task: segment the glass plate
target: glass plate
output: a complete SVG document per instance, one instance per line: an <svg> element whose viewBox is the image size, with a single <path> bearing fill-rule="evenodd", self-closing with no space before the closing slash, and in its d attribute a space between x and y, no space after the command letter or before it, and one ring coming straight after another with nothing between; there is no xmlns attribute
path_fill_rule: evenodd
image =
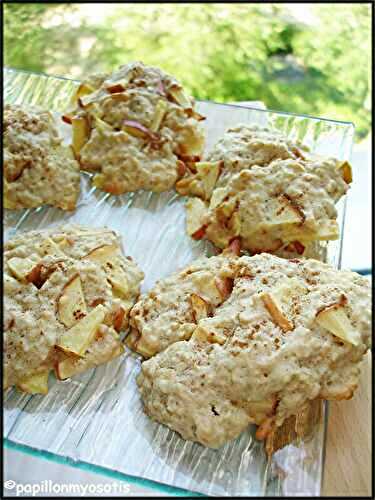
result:
<svg viewBox="0 0 375 500"><path fill-rule="evenodd" d="M175 432L149 419L143 412L135 381L140 365L140 358L129 351L122 357L67 381L59 382L50 379L50 390L47 396L30 396L9 388L4 395L4 429L6 446L35 455L157 489L165 494L184 495L192 494L266 496L319 495L322 481L327 413L327 405L322 403L322 417L309 440L295 442L276 452L268 461L262 446L254 437L255 426L251 426L236 439L217 450L211 450L194 443L185 441ZM82 173L80 201L74 213L67 213L55 208L43 208L4 212L4 238L8 239L17 232L53 226L69 222L95 226L106 225L120 233L126 253L138 262L146 276L142 289L146 291L159 279L188 264L196 257L211 253L212 247L206 242L194 241L184 233L184 199L173 192L158 194L141 192L112 196L90 187L90 174ZM350 159L354 130L353 124L310 117L210 102L197 102L198 111L206 116L207 148L211 147L228 127L243 123L255 123L273 126L293 137L302 140L315 152L345 159ZM78 82L62 78L5 69L4 80L4 102L41 106L58 114L66 109ZM328 261L336 267L340 267L342 239L328 244ZM342 235L345 213L345 199L338 204L340 229ZM67 135L70 129L61 122L61 130Z"/></svg>

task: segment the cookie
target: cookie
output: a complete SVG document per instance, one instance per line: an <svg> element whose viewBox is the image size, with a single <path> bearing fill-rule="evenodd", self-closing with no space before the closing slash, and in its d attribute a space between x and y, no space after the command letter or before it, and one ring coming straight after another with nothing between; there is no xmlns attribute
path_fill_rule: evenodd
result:
<svg viewBox="0 0 375 500"><path fill-rule="evenodd" d="M181 159L189 157L200 158L204 145L204 134L199 122L204 118L194 110L194 99L186 94L178 81L157 68L145 66L140 61L122 66L111 74L91 77L80 85L74 98L78 106L74 112L64 115L64 120L73 125L73 148L83 170L94 172L93 183L97 188L116 195L141 189L160 192L173 188L178 178L183 175L185 166Z"/></svg>
<svg viewBox="0 0 375 500"><path fill-rule="evenodd" d="M292 416L317 399L338 400L351 398L358 383L360 361L370 346L371 324L371 310L370 289L367 280L352 272L335 270L328 265L311 259L284 259L268 254L238 257L232 289L226 300L216 307L211 314L201 316L189 340L175 342L163 351L143 363L137 380L146 413L153 419L175 430L185 439L198 442L207 447L216 448L235 438L251 424L258 425L256 438L267 440Z"/></svg>
<svg viewBox="0 0 375 500"><path fill-rule="evenodd" d="M232 175L225 187L219 187L214 190L209 205L197 198L187 201L187 230L196 239L207 238L220 248L224 248L235 238L241 238L241 248L253 253L282 251L284 248L295 249L298 254L303 254L306 246L314 242L339 239L339 230L335 205L348 189L348 181L345 174L349 164L334 159L304 160L276 160L266 166L255 166Z"/></svg>
<svg viewBox="0 0 375 500"><path fill-rule="evenodd" d="M240 237L242 249L252 253L271 252L280 256L295 256L314 257L325 253L320 242L339 238L334 204L345 194L353 178L349 163L312 154L300 141L295 141L278 131L253 125L241 125L229 129L202 161L186 163L185 176L176 183L176 190L182 195L189 196L186 206L187 233L195 239L207 238L220 248L225 248L233 238Z"/></svg>
<svg viewBox="0 0 375 500"><path fill-rule="evenodd" d="M97 229L71 225L55 229L23 233L5 243L4 258L4 292L5 296L4 313L4 387L16 386L23 391L33 393L48 393L48 373L54 369L58 379L64 379L110 360L124 352L119 333L128 327L129 312L138 296L143 274L131 259L122 255L120 242L115 232L105 228Z"/></svg>
<svg viewBox="0 0 375 500"><path fill-rule="evenodd" d="M4 185L4 208L15 209L32 208L44 205L51 205L66 210L74 210L80 191L80 176L79 165L75 159L71 148L64 146L58 132L51 113L34 108L27 109L17 105L6 105L4 109L3 135L4 151L3 181Z"/></svg>

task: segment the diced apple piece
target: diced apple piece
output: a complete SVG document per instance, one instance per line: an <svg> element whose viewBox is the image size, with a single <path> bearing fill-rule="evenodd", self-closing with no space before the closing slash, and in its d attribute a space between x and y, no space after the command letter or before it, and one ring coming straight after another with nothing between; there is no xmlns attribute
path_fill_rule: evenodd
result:
<svg viewBox="0 0 375 500"><path fill-rule="evenodd" d="M153 132L157 132L159 129L162 121L166 113L167 109L167 102L164 100L160 99L157 104L155 109L155 113L153 119L150 129Z"/></svg>
<svg viewBox="0 0 375 500"><path fill-rule="evenodd" d="M204 190L205 199L209 200L211 196L218 178L220 171L222 162L197 162L195 165L197 172L197 176L202 182Z"/></svg>
<svg viewBox="0 0 375 500"><path fill-rule="evenodd" d="M159 140L159 135L153 132L139 122L132 120L124 120L122 128L128 133L136 137L144 139L148 139L154 141Z"/></svg>
<svg viewBox="0 0 375 500"><path fill-rule="evenodd" d="M185 196L195 196L204 199L205 197L204 187L201 181L195 175L193 176L185 177L177 181L175 185L176 190L180 195Z"/></svg>
<svg viewBox="0 0 375 500"><path fill-rule="evenodd" d="M191 307L192 307L194 320L197 323L202 319L207 317L208 315L209 306L208 306L207 302L198 295L193 293L190 297Z"/></svg>
<svg viewBox="0 0 375 500"><path fill-rule="evenodd" d="M185 177L176 183L176 190L183 195L197 196L205 200L209 200L210 198L220 172L221 162L196 162L194 166L196 174L190 177Z"/></svg>
<svg viewBox="0 0 375 500"><path fill-rule="evenodd" d="M113 325L114 329L118 332L121 330L125 314L125 310L123 307L119 306L115 311L113 314Z"/></svg>
<svg viewBox="0 0 375 500"><path fill-rule="evenodd" d="M225 198L227 191L225 188L220 187L215 189L214 190L211 197L210 202L209 208L210 210L217 207L223 200Z"/></svg>
<svg viewBox="0 0 375 500"><path fill-rule="evenodd" d="M69 354L71 353L79 356L83 356L87 348L94 339L97 330L103 322L107 311L105 307L101 305L99 305L61 336L57 344L57 346L65 352Z"/></svg>
<svg viewBox="0 0 375 500"><path fill-rule="evenodd" d="M94 175L92 182L95 187L99 189L101 189L104 187L105 183L105 176L102 174L98 174Z"/></svg>
<svg viewBox="0 0 375 500"><path fill-rule="evenodd" d="M58 362L55 368L56 377L60 380L64 380L71 377L81 373L93 367L98 365L91 360L84 358L74 358L70 357ZM106 363L119 356L124 352L124 347L120 342L116 348L109 353L105 357L101 357L99 365L100 364Z"/></svg>
<svg viewBox="0 0 375 500"><path fill-rule="evenodd" d="M76 93L77 98L82 97L89 94L93 93L96 89L90 85L86 83L81 83Z"/></svg>
<svg viewBox="0 0 375 500"><path fill-rule="evenodd" d="M276 324L284 331L282 332L287 332L293 330L294 326L283 313L282 309L280 305L273 295L265 292L261 294L261 298L264 304L264 305Z"/></svg>
<svg viewBox="0 0 375 500"><path fill-rule="evenodd" d="M192 108L192 103L191 101L186 95L181 88L173 88L173 87L168 90L168 92L172 97L175 102L176 102L185 109L189 109Z"/></svg>
<svg viewBox="0 0 375 500"><path fill-rule="evenodd" d="M342 162L340 162L338 168L341 170L344 181L348 184L352 183L353 178L352 177L352 168L350 164L346 161Z"/></svg>
<svg viewBox="0 0 375 500"><path fill-rule="evenodd" d="M274 207L270 207L272 211L271 221L267 222L267 226L295 225L299 225L303 223L305 217L303 213L302 209L291 203L289 199L284 196L280 196L280 197L274 200Z"/></svg>
<svg viewBox="0 0 375 500"><path fill-rule="evenodd" d="M215 279L215 284L223 300L227 299L231 293L233 288L233 279L228 277L223 278L217 277Z"/></svg>
<svg viewBox="0 0 375 500"><path fill-rule="evenodd" d="M70 328L78 321L87 314L87 310L80 277L77 275L65 286L63 292L58 301L58 309L59 319L66 327Z"/></svg>
<svg viewBox="0 0 375 500"><path fill-rule="evenodd" d="M142 356L146 358L150 358L158 352L159 348L159 342L157 336L151 334L147 335L143 335L137 330L133 328L130 333L125 340L125 344L131 349L142 355Z"/></svg>
<svg viewBox="0 0 375 500"><path fill-rule="evenodd" d="M30 394L48 394L48 384L49 370L45 370L38 373L29 376L23 379L22 381L18 382L17 386L24 392Z"/></svg>
<svg viewBox="0 0 375 500"><path fill-rule="evenodd" d="M94 92L95 90L93 87L86 83L81 83L76 91L73 95L71 99L71 105L75 106L79 99L83 98L85 96L90 94Z"/></svg>
<svg viewBox="0 0 375 500"><path fill-rule="evenodd" d="M198 325L196 329L194 331L191 338L194 342L194 340L198 342L207 342L212 344L216 343L222 345L224 344L226 340L226 336L218 332L208 330L201 325Z"/></svg>
<svg viewBox="0 0 375 500"><path fill-rule="evenodd" d="M35 266L35 262L28 258L13 257L7 261L9 268L14 276L18 279L22 281L28 281L27 277L32 270Z"/></svg>
<svg viewBox="0 0 375 500"><path fill-rule="evenodd" d="M90 132L90 128L86 118L82 117L73 117L72 121L73 133L73 138L72 145L75 155L78 156L82 148L86 143L89 137Z"/></svg>
<svg viewBox="0 0 375 500"><path fill-rule="evenodd" d="M119 255L119 247L115 243L110 245L102 245L93 249L86 255L81 258L83 259L87 259L103 264L103 265L110 261Z"/></svg>
<svg viewBox="0 0 375 500"><path fill-rule="evenodd" d="M318 312L316 316L316 320L319 325L328 330L332 334L348 343L358 346L361 342L361 337L359 333L354 330L345 312L344 306L339 303L330 306Z"/></svg>
<svg viewBox="0 0 375 500"><path fill-rule="evenodd" d="M207 207L205 203L201 199L197 198L192 198L187 201L186 206L186 224L187 232L190 236L194 234L203 227L205 223L205 219L207 215Z"/></svg>

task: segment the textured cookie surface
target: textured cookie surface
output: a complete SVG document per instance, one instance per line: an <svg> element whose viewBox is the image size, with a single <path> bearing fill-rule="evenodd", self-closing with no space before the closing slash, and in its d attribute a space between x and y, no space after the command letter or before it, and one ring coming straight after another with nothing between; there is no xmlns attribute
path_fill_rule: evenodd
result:
<svg viewBox="0 0 375 500"><path fill-rule="evenodd" d="M296 414L310 401L321 399L336 400L350 398L357 385L360 361L370 345L370 325L371 321L370 292L367 280L351 272L334 270L328 265L309 259L284 260L269 254L261 254L251 257L241 257L237 259L233 288L227 299L213 311L214 315L200 318L189 341L179 341L143 363L138 382L146 413L152 418L180 433L184 438L215 448L238 436L251 422L258 425L257 437L264 440L289 417Z"/></svg>
<svg viewBox="0 0 375 500"><path fill-rule="evenodd" d="M109 360L123 352L123 347L118 333L127 327L130 309L138 297L140 284L143 274L131 259L122 255L120 243L116 233L106 228L98 229L79 226L66 226L55 229L23 233L5 243L4 262L4 290L5 294L4 315L4 368L5 388L15 385L27 392L48 392L48 372L54 368L58 378L63 379Z"/></svg>
<svg viewBox="0 0 375 500"><path fill-rule="evenodd" d="M52 116L49 112L36 109L28 109L15 105L6 105L4 109L3 137L4 145L4 166L3 170L4 182L4 206L11 209L32 208L47 204L67 210L74 210L80 190L80 180L79 165L74 158L71 148L63 145Z"/></svg>
<svg viewBox="0 0 375 500"><path fill-rule="evenodd" d="M225 300L230 292L235 271L233 255L221 255L209 258L201 258L182 271L173 274L167 278L159 281L152 290L142 296L133 308L130 314L130 323L132 330L126 341L127 345L144 356L149 357L163 350L169 345L180 340L186 340L190 338L200 318L213 313L215 309Z"/></svg>
<svg viewBox="0 0 375 500"><path fill-rule="evenodd" d="M183 174L184 164L180 158L201 156L204 144L204 136L199 121L204 118L194 110L194 99L186 95L180 83L157 68L146 66L138 62L122 66L112 74L95 76L82 83L77 92L78 107L75 112L64 117L73 125L73 147L82 169L95 172L94 182L95 186L105 191L116 194L143 189L159 192L171 189L179 177Z"/></svg>

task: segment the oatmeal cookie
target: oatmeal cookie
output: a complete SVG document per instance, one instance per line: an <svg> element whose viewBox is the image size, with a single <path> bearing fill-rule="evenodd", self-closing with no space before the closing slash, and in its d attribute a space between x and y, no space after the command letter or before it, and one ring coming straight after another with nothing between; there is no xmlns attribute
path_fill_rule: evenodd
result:
<svg viewBox="0 0 375 500"><path fill-rule="evenodd" d="M201 315L189 340L178 341L142 364L141 372L137 380L146 412L152 418L176 431L185 439L198 442L208 447L217 448L236 437L251 423L258 425L257 439L268 439L286 420L317 399L338 400L351 398L358 383L360 361L370 346L371 330L371 312L370 289L367 280L352 272L335 270L328 265L311 259L284 259L268 254L261 254L251 257L244 256L237 258L233 287L226 300L216 307L210 315ZM169 328L170 320L163 325L166 332Z"/></svg>
<svg viewBox="0 0 375 500"><path fill-rule="evenodd" d="M122 255L120 242L115 232L105 228L97 229L71 225L55 229L29 232L18 235L5 244L4 259L4 292L5 296L4 313L4 387L16 386L26 392L48 393L48 373L54 369L57 377L63 379L109 360L123 353L123 346L118 334L128 326L129 312L137 298L143 274L131 259Z"/></svg>
<svg viewBox="0 0 375 500"><path fill-rule="evenodd" d="M38 207L47 204L66 210L74 210L80 191L80 174L79 165L75 159L71 148L63 145L52 116L50 112L32 108L27 109L17 105L6 105L4 109L3 137L4 145L4 167L3 171L4 191L4 207L11 209L17 209Z"/></svg>
<svg viewBox="0 0 375 500"><path fill-rule="evenodd" d="M142 189L160 192L173 188L176 181L184 173L185 165L182 160L186 158L200 159L204 145L204 134L199 122L204 118L194 110L194 99L186 94L178 81L157 68L145 66L140 61L122 66L111 74L91 77L79 86L75 99L78 105L74 112L65 114L63 119L73 125L73 148L82 169L95 173L93 180L95 186L107 192L117 195L123 193Z"/></svg>

